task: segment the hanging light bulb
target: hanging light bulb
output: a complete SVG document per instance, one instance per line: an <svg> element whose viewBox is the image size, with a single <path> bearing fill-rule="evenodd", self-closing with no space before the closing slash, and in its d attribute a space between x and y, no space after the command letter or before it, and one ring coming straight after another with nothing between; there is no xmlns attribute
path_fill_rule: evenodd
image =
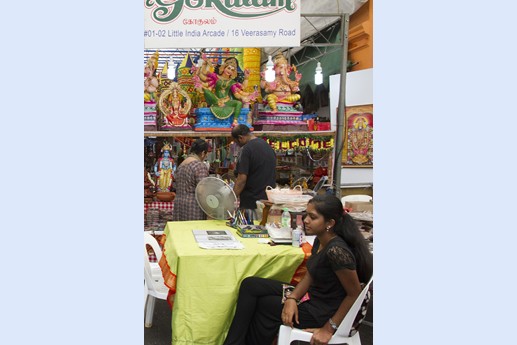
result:
<svg viewBox="0 0 517 345"><path fill-rule="evenodd" d="M273 70L274 66L271 55L269 55L268 58L268 60L266 64L265 79L268 82L273 82L275 79L275 71Z"/></svg>
<svg viewBox="0 0 517 345"><path fill-rule="evenodd" d="M203 60L201 57L199 57L197 63L197 68L201 68L203 64L204 61Z"/></svg>
<svg viewBox="0 0 517 345"><path fill-rule="evenodd" d="M318 85L322 84L323 82L322 68L320 62L317 62L317 66L315 70L315 84Z"/></svg>
<svg viewBox="0 0 517 345"><path fill-rule="evenodd" d="M169 60L167 71L167 75L168 79L173 80L176 76L176 66L174 62L172 55Z"/></svg>

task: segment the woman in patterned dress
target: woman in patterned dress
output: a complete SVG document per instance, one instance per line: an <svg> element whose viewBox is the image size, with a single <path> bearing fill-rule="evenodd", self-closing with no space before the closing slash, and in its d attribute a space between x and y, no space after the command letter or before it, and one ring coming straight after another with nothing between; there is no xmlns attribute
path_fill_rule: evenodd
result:
<svg viewBox="0 0 517 345"><path fill-rule="evenodd" d="M176 195L174 203L173 220L176 221L201 220L207 219L206 215L199 206L195 199L195 190L197 185L203 178L208 177L209 173L208 168L204 162L208 152L208 144L205 140L197 139L191 147L189 156L180 164L176 171L175 176Z"/></svg>

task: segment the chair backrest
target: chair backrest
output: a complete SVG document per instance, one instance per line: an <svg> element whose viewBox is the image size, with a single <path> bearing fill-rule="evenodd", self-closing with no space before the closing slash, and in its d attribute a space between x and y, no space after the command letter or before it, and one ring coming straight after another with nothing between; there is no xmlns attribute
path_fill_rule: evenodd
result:
<svg viewBox="0 0 517 345"><path fill-rule="evenodd" d="M351 332L358 313L359 312L367 294L371 284L373 281L373 275L369 282L366 284L354 303L339 326L335 334L342 337L347 337L351 336Z"/></svg>
<svg viewBox="0 0 517 345"><path fill-rule="evenodd" d="M373 196L358 194L354 194L352 195L343 196L341 199L343 206L346 201L351 202L358 201L371 202L373 198L371 197Z"/></svg>
<svg viewBox="0 0 517 345"><path fill-rule="evenodd" d="M144 232L144 247L148 246L147 245L151 246L156 256L156 259L158 263L160 259L162 254L162 250L155 237L153 236L148 232Z"/></svg>
<svg viewBox="0 0 517 345"><path fill-rule="evenodd" d="M154 277L152 273L151 264L149 260L147 245L151 246L156 256L158 263L162 255L162 251L157 241L153 236L146 232L144 232L144 278L148 289L156 291L158 286L155 280L156 278L163 285L163 277L159 276L160 277Z"/></svg>

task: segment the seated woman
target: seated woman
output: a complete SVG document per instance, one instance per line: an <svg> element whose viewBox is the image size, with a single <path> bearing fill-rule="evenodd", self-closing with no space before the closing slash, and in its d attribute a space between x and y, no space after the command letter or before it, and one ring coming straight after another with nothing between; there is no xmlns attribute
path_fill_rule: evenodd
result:
<svg viewBox="0 0 517 345"><path fill-rule="evenodd" d="M195 198L195 190L197 185L201 180L209 175L208 167L203 162L208 152L208 144L205 140L197 139L192 145L189 156L180 164L176 171L175 177L176 195L173 214L173 221L203 220L207 219L206 215L199 206Z"/></svg>
<svg viewBox="0 0 517 345"><path fill-rule="evenodd" d="M264 278L250 277L243 280L240 287L235 315L226 338L224 345L257 345L272 344L281 324L308 330L314 333L310 344L327 344L361 291L361 283L367 283L372 275L372 256L354 220L348 214L343 212L343 206L340 200L332 195L318 195L309 201L304 222L306 235L316 235L311 257L307 260L307 274L287 297L283 299L284 283Z"/></svg>

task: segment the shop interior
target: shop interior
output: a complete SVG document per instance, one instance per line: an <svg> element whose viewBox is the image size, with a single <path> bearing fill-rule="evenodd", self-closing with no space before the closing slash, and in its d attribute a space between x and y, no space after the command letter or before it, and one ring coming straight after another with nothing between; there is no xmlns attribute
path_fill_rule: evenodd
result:
<svg viewBox="0 0 517 345"><path fill-rule="evenodd" d="M372 90L373 60L373 1L357 1L339 1L334 9L325 1L317 3L307 1L303 3L301 20L302 38L300 47L244 48L239 47L144 49L144 232L152 234L162 246L164 230L171 221L174 210L175 191L174 178L164 187L156 173L157 163L162 158L164 147L168 148L173 169L184 160L195 139L200 138L207 140L210 149L205 161L209 170L209 176L217 178L232 188L236 180L236 163L241 149L231 137L232 120L252 128L254 135L264 140L274 149L276 156L276 189L301 191L305 194L314 193L332 193L341 199L346 210L352 212L373 253L373 94ZM236 57L241 70L250 70L249 82L242 91L248 96L239 115L234 117L206 112L207 100L195 89L199 82L195 77L195 71L207 60L215 66L229 57ZM268 110L274 106L269 103L261 82L274 56L283 55L290 67L287 82L299 84L295 93L301 97L280 115L269 116ZM145 296L144 306L152 322L146 325L144 332L144 345L170 344L174 312L170 302L170 292L164 291L161 298ZM367 312L359 333L362 345L373 345L373 298L367 306ZM152 270L161 270L154 249L148 246L147 251ZM354 146L358 138L367 144L359 150ZM367 121L366 132L359 121ZM262 215L266 222L268 215Z"/></svg>

